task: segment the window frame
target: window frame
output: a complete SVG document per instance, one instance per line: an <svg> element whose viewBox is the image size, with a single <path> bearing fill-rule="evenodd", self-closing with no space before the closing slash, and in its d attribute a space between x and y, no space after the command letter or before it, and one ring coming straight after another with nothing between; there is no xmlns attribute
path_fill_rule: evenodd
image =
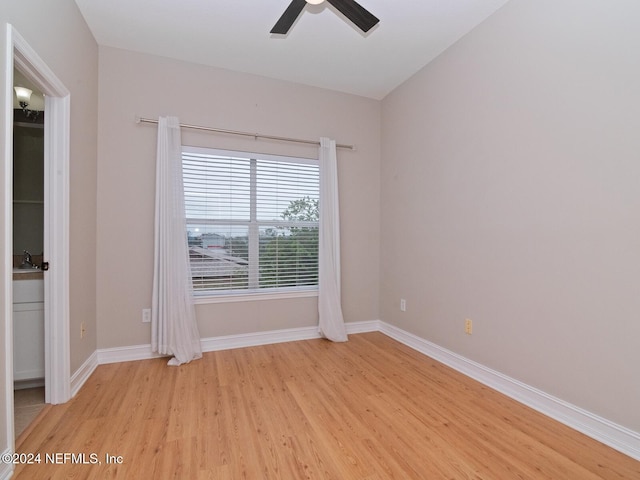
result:
<svg viewBox="0 0 640 480"><path fill-rule="evenodd" d="M264 300L318 297L318 284L312 285L289 287L250 287L245 290L211 290L201 291L193 290L194 304L207 304ZM306 157L278 155L252 152L182 145L181 154L207 155L248 159L252 161L261 160L312 165L319 166L319 159ZM247 225L248 230L247 235L249 243L251 240L251 228L259 230L261 224L284 226L299 226L306 222L294 222L286 220L261 220L257 218L251 218L246 222L239 220L238 224ZM257 184L254 184L250 190L251 204L257 202ZM224 225L229 224L211 219L202 222L202 219L190 219L201 223ZM259 271L259 260L255 260L250 266ZM255 241L259 238L259 232L256 237L254 231ZM320 187L317 194L319 199ZM320 228L319 220L316 225ZM187 226L190 221L187 217ZM318 187L320 181L318 177Z"/></svg>

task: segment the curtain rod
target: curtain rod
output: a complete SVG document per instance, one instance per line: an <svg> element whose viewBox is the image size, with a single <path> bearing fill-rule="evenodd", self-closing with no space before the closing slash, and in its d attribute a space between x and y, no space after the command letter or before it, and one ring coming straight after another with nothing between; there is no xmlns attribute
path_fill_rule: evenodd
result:
<svg viewBox="0 0 640 480"><path fill-rule="evenodd" d="M256 140L259 138L271 140L306 144L320 146L320 142L316 141L268 135L223 129L194 125L180 123L180 127L184 128L227 134L252 137ZM136 116L136 123L141 123L158 124L158 120L139 117ZM355 151L356 149L354 145L336 144L336 147Z"/></svg>

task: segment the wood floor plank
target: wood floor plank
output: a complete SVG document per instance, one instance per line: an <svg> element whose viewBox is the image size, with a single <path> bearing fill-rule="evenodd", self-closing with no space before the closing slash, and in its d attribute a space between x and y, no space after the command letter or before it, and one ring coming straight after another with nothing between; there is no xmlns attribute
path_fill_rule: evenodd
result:
<svg viewBox="0 0 640 480"><path fill-rule="evenodd" d="M348 343L313 340L206 353L202 359L179 367L168 367L165 358L99 366L72 401L51 407L18 446L19 453L72 453L97 454L101 464L79 464L68 461L17 466L15 479L115 479L148 478L317 480L448 479L640 479L640 463L552 420L379 333L351 335ZM107 462L107 455L123 460Z"/></svg>

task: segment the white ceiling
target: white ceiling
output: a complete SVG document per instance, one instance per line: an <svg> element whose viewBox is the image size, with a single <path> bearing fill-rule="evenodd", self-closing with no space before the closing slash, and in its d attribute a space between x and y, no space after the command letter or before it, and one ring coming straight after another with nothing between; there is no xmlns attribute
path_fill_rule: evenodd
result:
<svg viewBox="0 0 640 480"><path fill-rule="evenodd" d="M505 4L509 0L359 0L360 4L380 19L380 23L365 35L326 2L316 6L307 5L287 36L271 35L269 31L289 4L291 0L75 0L99 45L157 55L316 86L378 99L383 97Z"/></svg>

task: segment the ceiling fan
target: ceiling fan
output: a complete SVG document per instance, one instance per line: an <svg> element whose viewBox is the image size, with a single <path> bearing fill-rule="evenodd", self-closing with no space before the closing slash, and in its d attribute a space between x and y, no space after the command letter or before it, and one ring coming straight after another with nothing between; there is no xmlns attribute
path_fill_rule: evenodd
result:
<svg viewBox="0 0 640 480"><path fill-rule="evenodd" d="M365 9L354 0L326 0L365 33L379 22L379 19ZM275 34L286 34L301 13L307 3L316 5L321 3L325 0L292 0L283 14L271 30L270 33Z"/></svg>

